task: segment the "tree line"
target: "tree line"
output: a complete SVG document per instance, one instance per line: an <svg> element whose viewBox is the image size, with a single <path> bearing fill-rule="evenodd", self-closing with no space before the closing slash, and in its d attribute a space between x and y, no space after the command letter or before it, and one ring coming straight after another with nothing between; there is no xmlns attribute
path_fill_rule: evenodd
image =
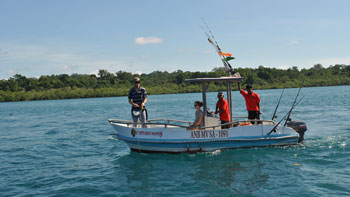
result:
<svg viewBox="0 0 350 197"><path fill-rule="evenodd" d="M193 72L178 70L174 72L170 73L166 71L157 71L147 74L133 74L129 72L119 71L115 73L108 72L107 70L99 70L98 75L74 74L45 75L38 78L28 78L19 74L13 76L6 80L0 80L0 102L17 101L42 100L81 98L123 96L127 95L129 90L133 86L133 82L134 77L140 77L142 85L147 89L148 94L167 94L197 92L201 91L200 85L192 83L185 83L184 79L208 77L214 77L229 76L224 70L224 68L218 67L209 72ZM316 64L312 68L299 70L296 66L285 70L260 66L257 68L240 68L234 69L244 77L243 85L248 84L253 84L255 89L288 88L304 86L321 86L350 85L350 65L336 65L325 68L320 64ZM225 90L225 86L219 82L211 82L209 85L209 91L214 91Z"/></svg>

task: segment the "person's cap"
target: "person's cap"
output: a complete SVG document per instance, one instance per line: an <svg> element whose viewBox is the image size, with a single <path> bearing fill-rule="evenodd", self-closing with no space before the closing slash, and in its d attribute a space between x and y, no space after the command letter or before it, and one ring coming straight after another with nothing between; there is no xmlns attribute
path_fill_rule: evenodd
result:
<svg viewBox="0 0 350 197"><path fill-rule="evenodd" d="M134 82L140 82L140 79L137 77L135 77L134 80Z"/></svg>
<svg viewBox="0 0 350 197"><path fill-rule="evenodd" d="M223 92L218 92L218 95L223 95Z"/></svg>
<svg viewBox="0 0 350 197"><path fill-rule="evenodd" d="M246 85L246 89L251 89L253 87L250 85Z"/></svg>

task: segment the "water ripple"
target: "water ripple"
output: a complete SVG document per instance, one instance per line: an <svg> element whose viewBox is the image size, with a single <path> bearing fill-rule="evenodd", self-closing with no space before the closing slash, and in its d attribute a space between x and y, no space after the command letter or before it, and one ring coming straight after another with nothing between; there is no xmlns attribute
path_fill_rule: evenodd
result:
<svg viewBox="0 0 350 197"><path fill-rule="evenodd" d="M166 154L143 154L131 152L126 144L109 134L115 132L107 122L108 118L123 118L130 111L126 97L51 101L0 103L0 159L0 196L181 196L185 195L198 196L293 196L301 195L310 196L350 196L348 184L350 177L350 125L348 119L350 115L349 100L343 96L344 92L350 92L350 86L335 87L307 88L309 97L297 107L293 119L305 120L308 127L303 145L292 146L226 150L207 153L170 155ZM193 100L200 100L201 94L165 95L150 95L148 105L150 118L160 117L187 120L193 120ZM264 117L270 118L281 90L263 90L258 92L264 99ZM279 115L287 112L298 89L286 89L286 97L281 101ZM243 98L237 92L233 92L235 113L242 115L246 114ZM207 102L215 108L216 93L209 93ZM164 113L165 108L174 113Z"/></svg>

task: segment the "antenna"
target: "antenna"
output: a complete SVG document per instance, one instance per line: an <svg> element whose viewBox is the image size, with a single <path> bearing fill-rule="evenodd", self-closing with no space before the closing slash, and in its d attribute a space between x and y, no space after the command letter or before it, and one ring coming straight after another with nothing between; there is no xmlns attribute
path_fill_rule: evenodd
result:
<svg viewBox="0 0 350 197"><path fill-rule="evenodd" d="M202 20L206 27L206 29L202 27L201 27L203 31L206 35L210 44L213 46L219 55L224 65L226 72L230 74L230 76L234 75L236 73L232 67L228 62L229 61L236 58L232 57L232 54L228 53L223 53L216 40L213 34L208 25L205 21L203 17ZM206 30L207 28L208 32Z"/></svg>

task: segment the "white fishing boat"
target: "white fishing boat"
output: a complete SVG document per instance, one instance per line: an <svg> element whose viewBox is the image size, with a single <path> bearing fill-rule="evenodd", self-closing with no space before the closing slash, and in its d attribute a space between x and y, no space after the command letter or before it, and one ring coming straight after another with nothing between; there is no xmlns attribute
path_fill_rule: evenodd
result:
<svg viewBox="0 0 350 197"><path fill-rule="evenodd" d="M231 76L216 78L198 78L184 80L187 82L202 83L203 110L204 109L203 127L194 129L190 126L192 122L177 120L157 119L149 120L145 123L135 123L125 120L109 119L109 122L117 132L113 134L120 140L125 141L131 150L139 152L156 152L177 153L186 152L190 153L219 150L223 149L270 146L275 146L294 145L303 141L304 132L306 131L306 123L299 121L291 121L289 117L292 111L297 104L296 102L300 89L290 111L278 122L273 121L275 114L273 116L272 120L238 120L237 117L233 117L232 108L232 91L231 87L232 83L239 83L244 80L239 74L234 71L228 61L234 59L231 54L222 52L215 39L204 20L203 21L210 33L209 34L203 29L208 38L209 43L212 44L218 53L224 65L226 72ZM223 124L219 124L219 119L207 111L207 104L206 100L207 84L211 82L223 82L226 86L226 97L228 102L231 120L233 121ZM222 126L230 128L222 129ZM280 124L285 120L284 125Z"/></svg>
<svg viewBox="0 0 350 197"><path fill-rule="evenodd" d="M204 110L204 126L198 129L190 129L190 126L193 122L179 120L157 119L149 120L145 123L135 123L127 120L109 119L109 122L117 132L113 134L120 140L125 141L132 151L142 152L179 153L185 152L191 153L211 151L234 148L295 145L302 142L306 126L304 122L287 120L285 125L271 120L237 120L237 118L232 116L232 110L231 83L237 83L243 80L240 76L238 77L204 78L188 79L184 81L191 82L197 82L202 83L203 109L207 109L206 97L207 83L214 81L220 81L225 83L227 88L227 100L229 105L230 113L233 121L225 124L219 124L219 119L212 114ZM228 124L230 128L224 129L220 128ZM290 114L295 105L289 112Z"/></svg>

